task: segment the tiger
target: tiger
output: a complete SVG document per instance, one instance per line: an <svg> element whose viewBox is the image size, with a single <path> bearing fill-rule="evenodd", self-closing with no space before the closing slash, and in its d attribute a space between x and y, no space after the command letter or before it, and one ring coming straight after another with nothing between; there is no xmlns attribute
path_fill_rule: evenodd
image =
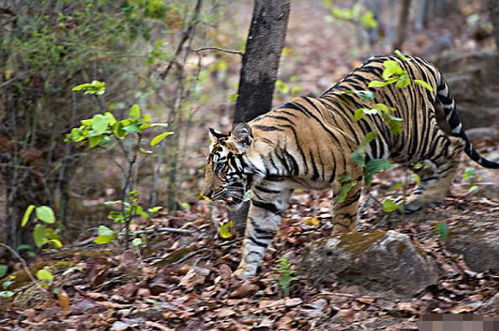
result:
<svg viewBox="0 0 499 331"><path fill-rule="evenodd" d="M293 189L333 190L332 209L332 234L353 231L357 219L364 172L351 155L359 148L367 132L376 132L376 138L370 142L364 152L364 160L385 159L407 167L420 176L419 183L405 200L404 212L416 211L426 205L443 200L450 188L463 151L474 161L487 168L499 168L499 163L481 157L468 138L459 119L455 104L443 75L432 63L415 56L372 56L318 97L303 96L293 98L288 102L248 122L235 123L228 134L209 128L211 142L205 172L203 194L212 200L224 200L229 209L237 210L246 199L250 199L240 263L233 276L242 280L255 275L265 253L279 227L282 212L286 209ZM394 61L409 74L408 87L400 88L392 84L382 87L368 87L371 81L381 81L385 61ZM373 102L384 104L394 109L392 115L402 119L400 133L394 133L380 116L371 114L355 121L354 116L356 110L371 107ZM346 175L350 179L351 187L343 198L338 200L340 181ZM437 110L442 110L451 130L447 133L437 122ZM357 91L371 91L375 101L364 98ZM415 79L426 82L427 87L414 83ZM412 165L425 164L418 169Z"/></svg>

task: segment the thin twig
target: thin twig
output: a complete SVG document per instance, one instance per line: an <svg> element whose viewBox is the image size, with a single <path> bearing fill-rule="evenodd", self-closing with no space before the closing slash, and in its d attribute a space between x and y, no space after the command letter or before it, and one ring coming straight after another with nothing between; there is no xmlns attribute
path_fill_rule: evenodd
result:
<svg viewBox="0 0 499 331"><path fill-rule="evenodd" d="M178 45L173 58L168 64L165 70L160 73L159 76L161 79L165 79L173 65L176 59L181 52L185 43L189 38L194 28L198 23L202 2L202 0L197 0L193 14L191 19L187 28L184 32Z"/></svg>
<svg viewBox="0 0 499 331"><path fill-rule="evenodd" d="M176 261L171 264L178 264L183 262L198 254L209 250L206 248L201 248L201 249L191 252L187 254L183 257L177 261Z"/></svg>
<svg viewBox="0 0 499 331"><path fill-rule="evenodd" d="M244 56L244 53L240 51L227 49L219 47L211 46L207 47L205 47L199 48L194 50L194 52L199 52L207 50L214 50L223 52L231 54L236 54L242 56Z"/></svg>
<svg viewBox="0 0 499 331"><path fill-rule="evenodd" d="M38 282L34 276L29 269L29 268L25 260L11 247L5 244L1 243L0 244L0 245L8 250L20 261L22 265L24 270L31 280L35 286L36 286L40 289L45 292L49 292L47 290L38 284Z"/></svg>
<svg viewBox="0 0 499 331"><path fill-rule="evenodd" d="M139 234L161 232L169 232L179 234L188 235L192 235L198 231L182 229L167 227L161 227L159 228L155 228L144 230L133 231L134 234Z"/></svg>

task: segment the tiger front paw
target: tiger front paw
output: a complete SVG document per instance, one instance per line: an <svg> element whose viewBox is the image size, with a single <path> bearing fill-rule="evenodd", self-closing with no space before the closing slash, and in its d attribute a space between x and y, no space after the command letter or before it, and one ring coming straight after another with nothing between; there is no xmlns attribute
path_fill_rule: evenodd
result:
<svg viewBox="0 0 499 331"><path fill-rule="evenodd" d="M256 273L257 268L250 265L245 265L240 265L236 271L232 273L232 276L238 279L243 280L255 275Z"/></svg>

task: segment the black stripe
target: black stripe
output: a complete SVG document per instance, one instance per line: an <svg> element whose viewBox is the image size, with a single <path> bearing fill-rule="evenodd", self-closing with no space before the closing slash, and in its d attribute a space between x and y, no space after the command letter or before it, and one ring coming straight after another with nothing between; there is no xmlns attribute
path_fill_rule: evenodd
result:
<svg viewBox="0 0 499 331"><path fill-rule="evenodd" d="M251 200L253 205L253 206L269 211L274 214L276 214L280 212L280 211L274 204L270 203L262 202L255 200Z"/></svg>
<svg viewBox="0 0 499 331"><path fill-rule="evenodd" d="M275 126L269 126L259 125L255 125L254 127L263 131L284 131L284 130Z"/></svg>
<svg viewBox="0 0 499 331"><path fill-rule="evenodd" d="M269 245L270 241L264 242L259 241L257 238L253 238L251 235L247 237L251 242L257 246L265 248Z"/></svg>
<svg viewBox="0 0 499 331"><path fill-rule="evenodd" d="M282 191L277 190L273 190L262 186L260 185L255 185L255 189L266 193L279 193Z"/></svg>

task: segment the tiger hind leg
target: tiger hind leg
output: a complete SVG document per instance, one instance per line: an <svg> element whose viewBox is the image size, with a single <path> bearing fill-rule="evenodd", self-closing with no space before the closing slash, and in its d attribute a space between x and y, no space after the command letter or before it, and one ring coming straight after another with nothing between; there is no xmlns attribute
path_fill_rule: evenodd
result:
<svg viewBox="0 0 499 331"><path fill-rule="evenodd" d="M443 200L449 191L454 177L459 164L460 156L464 148L464 141L459 138L448 136L447 143L441 146L443 153L437 158L433 159L428 159L424 167L415 171L420 178L420 183L415 188L411 195L405 199L404 208L404 212L409 213L416 211L427 205Z"/></svg>

